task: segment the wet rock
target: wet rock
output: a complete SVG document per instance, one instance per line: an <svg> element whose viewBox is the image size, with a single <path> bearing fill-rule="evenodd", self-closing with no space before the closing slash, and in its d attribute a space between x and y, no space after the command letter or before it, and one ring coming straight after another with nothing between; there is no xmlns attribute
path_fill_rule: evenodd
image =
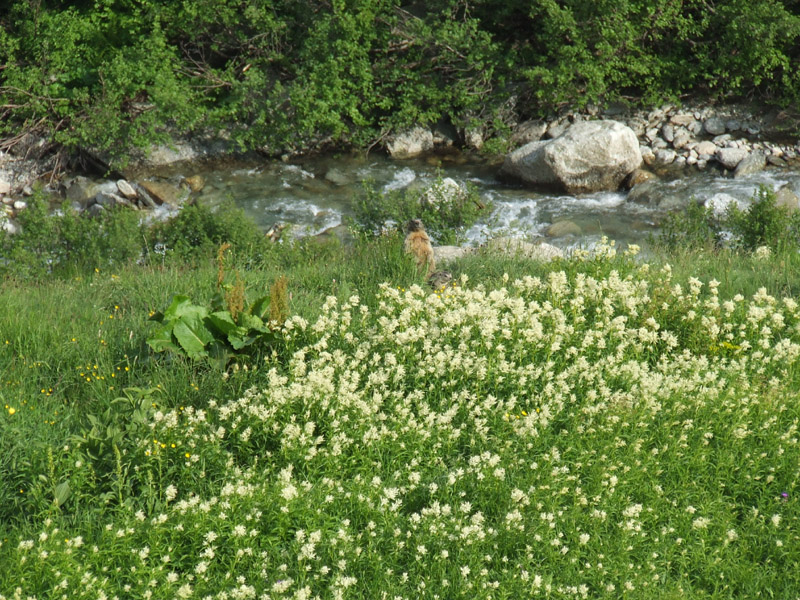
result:
<svg viewBox="0 0 800 600"><path fill-rule="evenodd" d="M788 167L788 163L782 158L778 156L772 155L767 156L767 163L775 167L784 168Z"/></svg>
<svg viewBox="0 0 800 600"><path fill-rule="evenodd" d="M572 221L568 220L563 220L555 222L548 227L545 233L546 236L552 238L557 238L569 236L579 236L583 233L581 227Z"/></svg>
<svg viewBox="0 0 800 600"><path fill-rule="evenodd" d="M325 173L324 178L325 180L337 186L346 186L352 184L352 180L345 173L335 167L330 169Z"/></svg>
<svg viewBox="0 0 800 600"><path fill-rule="evenodd" d="M188 195L187 191L181 189L173 184L161 181L141 181L140 186L159 204L166 204L172 207L178 207L187 199Z"/></svg>
<svg viewBox="0 0 800 600"><path fill-rule="evenodd" d="M763 152L759 151L751 153L739 163L735 170L734 175L735 178L741 178L762 171L766 166L766 158Z"/></svg>
<svg viewBox="0 0 800 600"><path fill-rule="evenodd" d="M616 190L627 175L641 165L642 161L638 140L631 129L615 121L581 121L568 129L562 136L551 141L531 142L509 154L504 162L501 173L531 184L557 184L571 193L582 193L606 190Z"/></svg>
<svg viewBox="0 0 800 600"><path fill-rule="evenodd" d="M633 171L625 181L625 187L630 189L645 182L653 179L657 179L657 176L648 170L639 168Z"/></svg>
<svg viewBox="0 0 800 600"><path fill-rule="evenodd" d="M748 151L740 148L722 148L716 151L716 155L717 161L727 169L732 170L736 168L748 155Z"/></svg>
<svg viewBox="0 0 800 600"><path fill-rule="evenodd" d="M183 180L184 182L189 188L193 193L199 193L204 189L205 185L205 180L202 175L197 174L187 177Z"/></svg>
<svg viewBox="0 0 800 600"><path fill-rule="evenodd" d="M434 149L434 139L433 134L429 129L421 127L417 127L412 129L398 134L390 139L387 144L387 150L392 158L399 159L413 158L430 151Z"/></svg>

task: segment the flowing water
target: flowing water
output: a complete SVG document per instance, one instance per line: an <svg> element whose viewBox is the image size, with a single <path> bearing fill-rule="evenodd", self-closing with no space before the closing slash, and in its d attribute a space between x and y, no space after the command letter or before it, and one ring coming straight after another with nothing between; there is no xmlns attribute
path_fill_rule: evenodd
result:
<svg viewBox="0 0 800 600"><path fill-rule="evenodd" d="M426 189L440 177L448 177L462 184L471 183L485 200L490 200L495 209L466 233L466 244L480 244L492 235L509 234L541 238L559 247L590 246L603 236L625 243L645 244L650 235L657 233L659 224L666 214L684 206L694 198L722 212L731 201L745 207L761 184L776 190L787 183L800 195L800 171L770 168L747 178L735 179L719 170L691 172L649 183L646 198L633 201L625 192L605 192L581 195L535 191L499 180L496 176L499 166L478 161L444 162L435 163L437 159L396 161L381 156L357 157L325 157L296 163L270 162L216 166L203 173L206 183L199 200L212 204L230 198L266 230L278 223L292 223L294 235L314 235L343 223L350 216L352 199L363 192L364 181L384 191ZM559 234L552 225L559 222L566 234Z"/></svg>

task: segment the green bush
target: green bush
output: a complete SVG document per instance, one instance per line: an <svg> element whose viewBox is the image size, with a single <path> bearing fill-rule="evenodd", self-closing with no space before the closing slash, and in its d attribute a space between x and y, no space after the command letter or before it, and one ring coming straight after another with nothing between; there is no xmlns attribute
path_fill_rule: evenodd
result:
<svg viewBox="0 0 800 600"><path fill-rule="evenodd" d="M148 261L158 262L167 255L182 261L192 261L213 257L222 244L228 243L238 250L250 249L256 251L267 242L255 223L239 208L231 202L226 202L213 209L201 204L184 205L178 215L167 221L154 225L148 232Z"/></svg>
<svg viewBox="0 0 800 600"><path fill-rule="evenodd" d="M388 224L403 233L406 224L410 219L421 218L428 234L439 244L452 244L462 241L465 231L482 217L488 216L491 212L491 204L481 199L476 189L470 185L458 191L450 187L440 178L428 189L408 190L394 190L384 193L380 191L372 184L366 184L362 195L353 200L354 219L356 226L366 233L376 234L384 230Z"/></svg>
<svg viewBox="0 0 800 600"><path fill-rule="evenodd" d="M734 235L734 246L751 252L760 246L766 246L775 251L781 250L796 251L800 248L800 216L796 213L790 213L787 208L776 205L776 196L774 192L765 186L761 186L752 199L752 203L744 210L739 209L736 205L732 205L727 214L725 222Z"/></svg>
<svg viewBox="0 0 800 600"><path fill-rule="evenodd" d="M94 217L75 211L68 203L64 203L59 211L52 213L49 196L37 192L30 200L27 209L19 213L18 220L21 231L14 235L4 235L0 240L0 253L5 260L0 265L0 270L4 275L25 278L35 278L50 274L70 274L87 270L112 268L136 260L141 256L143 239L138 214L125 208L112 208L104 210Z"/></svg>
<svg viewBox="0 0 800 600"><path fill-rule="evenodd" d="M763 184L755 193L749 206L742 210L733 203L722 217L716 217L712 209L694 201L683 211L668 215L663 223L657 243L670 251L713 249L723 245L724 231L731 235L725 243L735 250L752 251L764 245L774 251L797 251L800 247L800 215L789 212L788 208L776 206L776 194Z"/></svg>

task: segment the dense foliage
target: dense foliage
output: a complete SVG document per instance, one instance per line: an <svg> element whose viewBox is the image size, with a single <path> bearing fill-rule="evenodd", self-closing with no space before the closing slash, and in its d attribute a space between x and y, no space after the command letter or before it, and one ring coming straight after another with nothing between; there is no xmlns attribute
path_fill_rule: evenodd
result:
<svg viewBox="0 0 800 600"><path fill-rule="evenodd" d="M601 103L620 98L650 102L695 92L720 97L759 95L779 104L800 99L800 4L789 0L681 0L554 1L445 0L404 4L396 0L260 0L253 2L206 0L160 3L149 0L106 0L71 2L56 0L12 0L0 19L0 131L6 146L15 145L28 130L46 134L62 148L91 147L118 153L165 137L165 125L179 132L229 130L238 147L282 150L328 144L366 145L405 125L448 120L460 128L479 123L487 128L502 128L515 113L525 116L546 113L564 104Z"/></svg>

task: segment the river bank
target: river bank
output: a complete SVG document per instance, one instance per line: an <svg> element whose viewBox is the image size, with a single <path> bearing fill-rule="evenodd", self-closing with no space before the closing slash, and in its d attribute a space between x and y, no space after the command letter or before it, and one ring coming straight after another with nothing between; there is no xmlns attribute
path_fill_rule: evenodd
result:
<svg viewBox="0 0 800 600"><path fill-rule="evenodd" d="M350 204L366 183L386 193L398 190L414 191L433 185L438 178L448 178L460 186L472 185L497 208L462 236L465 244L478 245L494 234L542 238L563 248L590 243L604 235L637 244L657 230L663 216L686 205L693 198L721 213L732 203L744 205L761 184L780 193L779 202L795 210L800 204L800 144L795 134L797 121L790 113L743 105L699 106L665 106L649 111L628 111L620 106L563 113L548 120L519 122L505 138L484 139L476 132L462 137L447 127L419 128L388 138L383 147L371 152L295 155L272 159L251 155L233 155L221 140L183 140L169 147L158 147L125 167L109 165L111 179L72 172L49 178L54 166L47 154L37 155L47 144L31 141L24 154L0 156L0 194L6 212L1 225L8 232L15 231L15 220L37 180L56 198L68 199L76 210L96 213L116 203L145 210L160 218L173 213L187 200L215 204L233 198L266 232L278 225L291 225L295 235L317 235L343 224L351 214ZM630 175L622 188L581 195L508 180L498 176L504 154L487 154L486 146L514 150L537 141L557 139L575 123L599 119L620 122L636 134L643 168Z"/></svg>

